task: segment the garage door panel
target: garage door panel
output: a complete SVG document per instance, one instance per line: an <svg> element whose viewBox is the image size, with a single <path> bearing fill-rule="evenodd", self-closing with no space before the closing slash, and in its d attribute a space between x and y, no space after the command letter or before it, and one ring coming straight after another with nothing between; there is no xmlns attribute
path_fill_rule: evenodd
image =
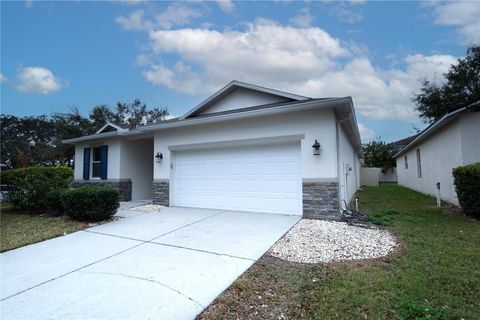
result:
<svg viewBox="0 0 480 320"><path fill-rule="evenodd" d="M294 214L302 214L302 200L300 153L300 142L283 144L276 144L265 146L244 146L240 147L189 151L179 151L174 154L175 163L172 182L172 205L180 206L249 211Z"/></svg>

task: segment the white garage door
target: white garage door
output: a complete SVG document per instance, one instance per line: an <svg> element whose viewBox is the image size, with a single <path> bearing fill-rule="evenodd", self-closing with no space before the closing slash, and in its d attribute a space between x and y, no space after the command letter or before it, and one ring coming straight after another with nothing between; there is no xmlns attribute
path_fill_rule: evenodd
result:
<svg viewBox="0 0 480 320"><path fill-rule="evenodd" d="M174 152L174 163L171 200L173 206L208 208L247 211L302 215L302 192L300 142L292 142L290 143L249 146L241 146L237 147Z"/></svg>

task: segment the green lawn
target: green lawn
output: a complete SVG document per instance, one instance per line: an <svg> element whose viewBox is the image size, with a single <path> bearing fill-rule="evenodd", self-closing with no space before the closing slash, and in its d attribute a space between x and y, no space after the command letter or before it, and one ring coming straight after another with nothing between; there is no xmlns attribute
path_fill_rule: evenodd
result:
<svg viewBox="0 0 480 320"><path fill-rule="evenodd" d="M198 318L203 319L463 319L480 319L480 222L454 214L450 208L434 208L435 199L392 184L386 184L376 188L366 188L358 193L362 210L366 208L375 222L392 231L401 242L401 248L393 256L379 260L309 265L293 264L268 256L263 257L216 300Z"/></svg>
<svg viewBox="0 0 480 320"><path fill-rule="evenodd" d="M54 217L47 215L31 215L13 212L8 204L3 204L0 209L0 236L0 252L2 252L63 235L69 233L88 227L86 223L73 221L68 218L62 217Z"/></svg>

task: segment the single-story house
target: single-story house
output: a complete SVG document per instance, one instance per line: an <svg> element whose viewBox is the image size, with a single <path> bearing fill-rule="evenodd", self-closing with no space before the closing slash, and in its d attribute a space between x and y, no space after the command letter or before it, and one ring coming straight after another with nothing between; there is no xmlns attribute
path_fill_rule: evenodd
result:
<svg viewBox="0 0 480 320"><path fill-rule="evenodd" d="M412 141L395 155L397 167L398 184L429 195L437 195L437 183L440 183L440 199L458 206L458 201L453 181L452 169L459 166L480 162L480 100L470 105L458 109L447 114L424 130Z"/></svg>
<svg viewBox="0 0 480 320"><path fill-rule="evenodd" d="M63 143L75 144L75 186L90 184L110 185L118 189L123 200L152 199L153 203L174 206L221 209L299 215L312 218L338 219L342 200L350 201L359 186L359 159L363 157L362 146L351 97L315 99L237 81L233 81L182 116L156 124L127 129L109 122L95 134L67 140Z"/></svg>

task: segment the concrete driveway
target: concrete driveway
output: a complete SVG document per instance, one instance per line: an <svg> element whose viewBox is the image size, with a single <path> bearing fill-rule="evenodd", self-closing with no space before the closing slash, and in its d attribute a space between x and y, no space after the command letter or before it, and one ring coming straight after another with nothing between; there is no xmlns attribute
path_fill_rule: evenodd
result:
<svg viewBox="0 0 480 320"><path fill-rule="evenodd" d="M239 276L245 271L301 218L294 216L184 208L166 208L160 213L143 213L126 210L119 210L119 220L64 236L14 250L1 254L1 299L0 306L2 319L123 319L129 318L144 319L192 319L206 307Z"/></svg>

